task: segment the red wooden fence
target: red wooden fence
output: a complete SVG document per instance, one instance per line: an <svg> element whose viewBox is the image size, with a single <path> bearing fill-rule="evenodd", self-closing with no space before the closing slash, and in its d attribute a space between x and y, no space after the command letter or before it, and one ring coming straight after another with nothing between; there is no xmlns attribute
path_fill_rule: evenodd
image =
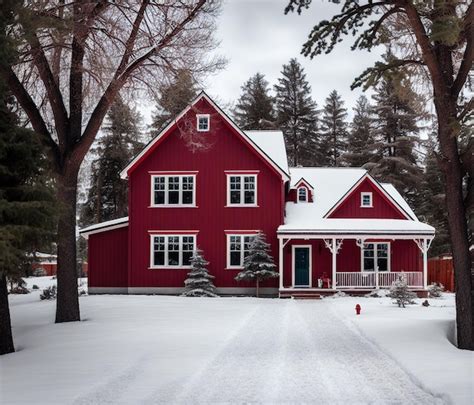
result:
<svg viewBox="0 0 474 405"><path fill-rule="evenodd" d="M435 282L443 284L447 291L454 291L454 272L453 263L452 259L437 259L436 258L428 260L428 285Z"/></svg>

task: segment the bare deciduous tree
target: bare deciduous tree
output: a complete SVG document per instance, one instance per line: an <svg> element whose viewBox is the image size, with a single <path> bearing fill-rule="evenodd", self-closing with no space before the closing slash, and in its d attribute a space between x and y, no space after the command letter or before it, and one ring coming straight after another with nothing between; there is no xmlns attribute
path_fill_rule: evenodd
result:
<svg viewBox="0 0 474 405"><path fill-rule="evenodd" d="M0 73L26 114L34 130L41 135L50 156L57 183L57 198L61 205L58 226L58 289L56 322L76 321L80 319L76 275L76 197L79 168L96 137L97 133L110 106L121 90L142 91L155 87L166 77L180 69L187 69L197 76L209 73L222 66L223 60L209 57L209 51L217 46L213 36L215 20L220 8L220 1L198 0L120 0L116 1L104 0L90 1L48 0L38 1L28 0L24 2L11 2L11 12L16 13L15 24L8 26L8 35L17 45L19 63L13 66L1 66Z"/></svg>

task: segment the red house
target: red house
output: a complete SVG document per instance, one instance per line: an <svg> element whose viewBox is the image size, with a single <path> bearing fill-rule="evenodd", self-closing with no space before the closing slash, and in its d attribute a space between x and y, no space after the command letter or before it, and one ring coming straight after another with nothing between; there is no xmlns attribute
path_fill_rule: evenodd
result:
<svg viewBox="0 0 474 405"><path fill-rule="evenodd" d="M338 290L361 291L389 286L403 272L411 289L422 291L427 287L427 251L434 236L434 228L419 221L408 205L393 186L377 182L362 168L288 168L282 131L243 131L203 92L134 158L121 174L129 183L129 217L93 225L79 231L88 239L89 257L89 293L176 294L182 291L193 251L198 247L203 251L219 294L248 294L254 292L254 286L233 280L242 264L252 238L258 232L265 232L281 277L264 282L261 293L285 296L302 293L326 292Z"/></svg>

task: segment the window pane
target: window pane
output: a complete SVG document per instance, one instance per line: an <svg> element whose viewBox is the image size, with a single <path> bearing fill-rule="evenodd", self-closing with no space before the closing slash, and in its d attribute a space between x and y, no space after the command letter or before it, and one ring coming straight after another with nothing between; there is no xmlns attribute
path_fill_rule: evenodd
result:
<svg viewBox="0 0 474 405"><path fill-rule="evenodd" d="M152 263L156 266L162 266L165 264L164 261L164 256L165 258L164 252L155 252L154 255L154 263Z"/></svg>
<svg viewBox="0 0 474 405"><path fill-rule="evenodd" d="M185 204L192 204L193 202L193 192L191 191L183 191L182 196L182 203Z"/></svg>
<svg viewBox="0 0 474 405"><path fill-rule="evenodd" d="M178 266L179 264L179 251L169 251L168 254L168 265L171 266Z"/></svg>
<svg viewBox="0 0 474 405"><path fill-rule="evenodd" d="M372 258L364 258L364 271L374 271L374 259Z"/></svg>
<svg viewBox="0 0 474 405"><path fill-rule="evenodd" d="M171 204L178 204L179 202L179 191L169 191L168 196L168 203Z"/></svg>
<svg viewBox="0 0 474 405"><path fill-rule="evenodd" d="M254 204L255 202L255 192L253 191L247 191L246 189L244 197L245 201L245 204Z"/></svg>
<svg viewBox="0 0 474 405"><path fill-rule="evenodd" d="M230 179L230 189L233 190L240 190L241 186L241 178L238 176L231 176Z"/></svg>
<svg viewBox="0 0 474 405"><path fill-rule="evenodd" d="M183 261L182 265L185 266L189 266L191 261L191 257L193 256L193 252L191 251L189 252L183 252Z"/></svg>
<svg viewBox="0 0 474 405"><path fill-rule="evenodd" d="M240 260L241 256L240 251L238 252L231 252L230 255L230 265L233 266L241 266L241 264Z"/></svg>
<svg viewBox="0 0 474 405"><path fill-rule="evenodd" d="M157 266L161 266L164 265L165 239L164 237L156 236L153 241L153 252L154 250L153 259L153 265Z"/></svg>
<svg viewBox="0 0 474 405"><path fill-rule="evenodd" d="M199 117L198 120L198 126L199 130L208 130L209 126L209 117Z"/></svg>
<svg viewBox="0 0 474 405"><path fill-rule="evenodd" d="M385 257L385 259L388 255L388 245L386 244L378 244L377 247L377 256L380 257Z"/></svg>
<svg viewBox="0 0 474 405"><path fill-rule="evenodd" d="M388 271L388 259L386 258L378 258L377 261L378 271Z"/></svg>
<svg viewBox="0 0 474 405"><path fill-rule="evenodd" d="M240 190L238 191L231 191L230 195L231 199L231 204L240 204Z"/></svg>
<svg viewBox="0 0 474 405"><path fill-rule="evenodd" d="M155 191L154 196L154 204L164 204L165 202L165 192L163 191Z"/></svg>

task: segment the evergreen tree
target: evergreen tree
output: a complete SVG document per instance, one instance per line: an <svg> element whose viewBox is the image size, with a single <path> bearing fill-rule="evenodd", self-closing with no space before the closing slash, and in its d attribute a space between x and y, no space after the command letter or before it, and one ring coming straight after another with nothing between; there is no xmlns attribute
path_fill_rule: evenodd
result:
<svg viewBox="0 0 474 405"><path fill-rule="evenodd" d="M429 252L430 256L435 256L451 252L450 240L449 235L447 219L445 188L444 187L442 175L437 162L438 154L434 136L427 143L427 153L425 159L425 168L423 174L423 179L420 192L421 196L421 203L418 211L420 219L436 228L436 238L433 239Z"/></svg>
<svg viewBox="0 0 474 405"><path fill-rule="evenodd" d="M346 124L347 111L339 94L334 89L326 99L321 120L321 140L319 148L320 154L325 160L322 162L324 165L337 166L341 164L341 155L346 151L347 133L347 122Z"/></svg>
<svg viewBox="0 0 474 405"><path fill-rule="evenodd" d="M8 302L7 279L14 280L20 280L32 258L33 253L51 244L54 237L54 230L57 223L55 213L54 192L52 182L47 170L46 161L41 143L35 133L30 130L18 126L18 120L11 108L12 99L6 92L2 82L0 88L0 355L14 351Z"/></svg>
<svg viewBox="0 0 474 405"><path fill-rule="evenodd" d="M273 108L273 100L269 93L268 83L265 79L263 74L258 73L252 77L241 87L242 93L237 103L234 114L237 123L243 130L251 130L266 129L274 127L275 118Z"/></svg>
<svg viewBox="0 0 474 405"><path fill-rule="evenodd" d="M174 79L170 84L161 86L159 90L159 97L157 105L157 110L153 117L152 126L153 134L156 135L169 121L175 117L190 104L197 95L198 91L196 84L190 72L185 69L181 69L177 73Z"/></svg>
<svg viewBox="0 0 474 405"><path fill-rule="evenodd" d="M409 290L406 280L405 276L401 275L392 283L390 290L389 296L394 299L398 306L404 308L408 304L413 304L414 302L413 300L417 297L416 293Z"/></svg>
<svg viewBox="0 0 474 405"><path fill-rule="evenodd" d="M274 86L276 92L275 105L277 117L277 123L283 132L290 165L294 167L299 166L318 166L321 160L320 156L318 156L318 115L316 103L311 99L311 89L303 69L299 62L294 57L287 65L283 65L282 77L278 79L278 84Z"/></svg>
<svg viewBox="0 0 474 405"><path fill-rule="evenodd" d="M347 152L343 155L343 159L346 164L351 167L361 167L371 161L374 155L374 149L373 124L371 114L371 107L367 98L363 95L358 99L354 108L354 116L352 121L347 144Z"/></svg>
<svg viewBox="0 0 474 405"><path fill-rule="evenodd" d="M188 276L184 283L185 285L185 290L182 296L201 297L203 296L208 297L216 297L215 291L216 289L212 281L215 277L210 274L209 273L206 267L209 263L204 259L200 250L197 250L191 258L191 270L188 274Z"/></svg>
<svg viewBox="0 0 474 405"><path fill-rule="evenodd" d="M410 81L404 75L386 73L376 88L376 93L372 96L376 103L373 109L375 132L376 149L373 162L366 166L375 178L382 181L392 183L397 189L412 205L416 205L417 191L422 180L422 172L417 162L415 147L419 141L418 134L420 129L417 122L422 116L422 112L417 103L419 98L412 89Z"/></svg>
<svg viewBox="0 0 474 405"><path fill-rule="evenodd" d="M248 255L244 258L244 269L236 275L235 280L240 281L256 281L256 296L259 297L259 285L260 281L270 278L279 277L279 273L274 270L276 266L272 257L269 253L270 245L266 241L265 234L259 233L254 237L250 246Z"/></svg>
<svg viewBox="0 0 474 405"><path fill-rule="evenodd" d="M107 122L103 129L105 134L99 139L98 145L94 152L98 157L92 164L91 170L92 174L91 184L86 202L83 206L81 214L81 222L84 224L97 223L126 216L128 211L127 182L120 178L120 173L132 158L141 148L139 123L141 118L138 113L127 105L119 98L112 105L107 117Z"/></svg>

